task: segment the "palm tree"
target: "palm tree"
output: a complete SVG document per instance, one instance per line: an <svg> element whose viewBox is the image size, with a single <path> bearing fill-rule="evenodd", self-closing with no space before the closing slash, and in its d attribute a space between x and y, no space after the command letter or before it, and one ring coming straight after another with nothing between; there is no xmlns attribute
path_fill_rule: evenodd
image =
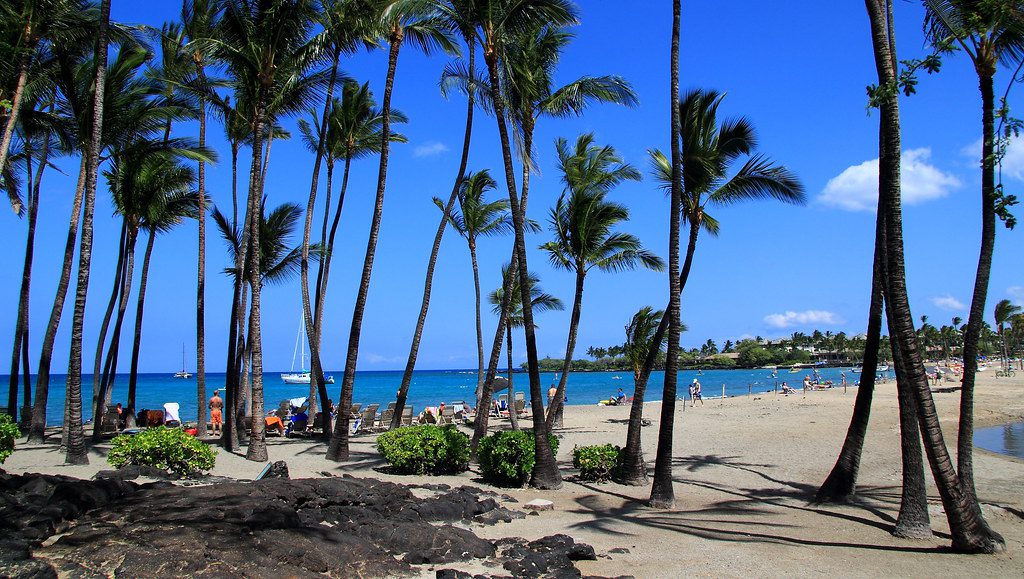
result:
<svg viewBox="0 0 1024 579"><path fill-rule="evenodd" d="M681 105L676 104L679 93L679 46L681 5L680 0L673 0L673 21L670 54L670 127L671 159L669 167L670 189L669 280L669 305L660 327L667 325L668 335L661 420L656 458L655 477L650 498L651 507L671 508L674 504L674 494L671 474L672 442L674 431L674 406L676 395L681 313L680 296L684 280L676 278L679 268L679 252L680 222L683 210L684 180L683 154L680 141L690 136L682 132ZM633 405L641 404L646 386L646 378L637 383ZM645 468L642 464L631 464L624 461L622 467L623 473L638 473ZM654 357L649 353L645 367L652 368ZM695 247L695 237L691 232L691 247ZM660 343L661 337L656 333L654 341ZM630 457L634 461L643 460L638 456ZM684 268L684 275L688 274L688 268ZM627 437L627 448L631 442ZM634 445L639 448L639 441ZM691 221L691 231L694 225Z"/></svg>
<svg viewBox="0 0 1024 579"><path fill-rule="evenodd" d="M197 411L197 437L205 438L207 422L206 417L205 323L206 245L206 163L202 160L198 160L198 204L197 208L198 224L196 349ZM192 40L211 37L217 25L219 8L209 0L184 0L181 13L182 30L187 39ZM210 90L205 71L210 56L199 48L187 49L196 73L196 87L199 93L198 103L199 123L198 143L200 148L206 147L207 113L207 99L205 95Z"/></svg>
<svg viewBox="0 0 1024 579"><path fill-rule="evenodd" d="M89 282L93 236L93 217L101 144L103 133L104 86L106 74L110 0L101 0L99 28L96 51L96 66L92 112L92 124L88 147L85 151L85 192L83 207L76 294L72 322L70 356L67 377L66 394L68 445L65 461L69 464L88 464L89 460L84 441L81 388L82 372L82 340L85 310Z"/></svg>
<svg viewBox="0 0 1024 579"><path fill-rule="evenodd" d="M580 115L592 102L607 102L633 106L637 104L636 96L629 84L618 76L582 77L557 89L554 78L561 53L573 37L562 26L542 20L527 23L521 30L510 26L510 34L504 42L500 63L503 82L502 90L513 129L516 135L520 158L523 162L520 204L525 215L527 205L531 172L534 161L533 139L537 123L541 116L565 118ZM505 322L504 316L499 315L491 351L484 388L478 388L478 406L486 407L490 402L489 384L496 374ZM489 85L483 80L477 81L463 74L463 82L470 81L483 87L482 99L488 109L493 110ZM477 421L474 434L474 443L487 432L488 416Z"/></svg>
<svg viewBox="0 0 1024 579"><path fill-rule="evenodd" d="M248 279L250 302L248 346L251 354L253 416L263 416L262 349L260 311L260 251L262 247L257 215L260 210L264 176L263 149L265 137L279 116L305 109L312 94L324 81L322 74L309 74L320 46L308 37L316 15L316 5L310 0L270 0L263 2L248 0L224 0L222 15L215 39L209 39L215 45L218 58L224 62L233 81L236 97L236 107L249 121L253 138L246 220L236 264L240 270L243 260L249 264ZM267 458L264 423L255 419L246 459L263 462ZM237 391L236 379L239 368L237 357L232 350L229 354L227 388L229 409L235 408ZM241 305L242 284L239 279L235 285L231 334L236 333L235 324L242 318ZM243 256L250 251L253 255L246 261ZM238 335L232 335L231 344L235 343Z"/></svg>
<svg viewBox="0 0 1024 579"><path fill-rule="evenodd" d="M450 89L458 86L467 96L467 112L462 151L458 170L448 201L443 207L428 261L421 304L407 362L396 399L396 406L403 407L412 378L429 307L434 271L442 240L452 210L462 184L467 166L472 132L474 107L476 102L475 33L474 29L476 0L443 0L437 4L439 14L453 32L457 32L467 46L469 52L467 65L459 61L446 66L441 81L441 92L446 98ZM450 80L461 76L474 80L460 86L458 82ZM478 383L478 392L482 388Z"/></svg>
<svg viewBox="0 0 1024 579"><path fill-rule="evenodd" d="M500 199L488 202L484 199L488 191L496 188L497 184L487 169L475 173L469 172L462 182L458 197L461 213L449 212L449 220L454 230L467 241L472 265L475 295L476 330L478 363L478 394L483 382L484 360L481 308L481 295L477 257L477 240L481 237L504 235L510 232L512 228L511 217L508 213L508 201ZM400 420L400 411L406 399L400 392L392 427L398 427ZM434 203L444 212L447 206L435 196Z"/></svg>
<svg viewBox="0 0 1024 579"><path fill-rule="evenodd" d="M654 174L666 190L671 190L673 180L677 175L682 181L682 197L680 201L680 219L689 226L687 250L678 277L678 290L683 292L690 273L700 230L716 237L719 229L718 221L707 212L708 206L725 206L744 201L772 199L786 203L798 204L805 202L804 188L795 175L783 166L775 164L762 154L754 154L758 144L751 123L745 118L718 121L717 111L724 97L716 91L691 90L678 101L676 113L681 121L679 162L675 165L658 150L651 151ZM672 505L670 464L675 398L675 369L668 366L677 364L670 338L665 374L671 390L663 395L658 457L665 470L656 469L655 486L663 500L651 501L666 505ZM643 404L647 381L654 366L655 357L652 352L648 357L634 396L633 405ZM643 467L639 457L628 455L624 473L640 472ZM671 304L659 327L657 338L669 329L672 313ZM743 164L734 173L731 166L745 157Z"/></svg>
<svg viewBox="0 0 1024 579"><path fill-rule="evenodd" d="M886 257L885 293L890 334L897 365L898 382L906 385L914 400L925 449L949 524L954 550L970 552L992 552L1005 546L1003 539L986 525L975 495L967 490L958 478L945 444L915 335L914 326L907 297L903 248L900 182L900 140L898 90L885 90L880 96L880 138L879 191L885 211ZM897 82L895 41L891 34L893 29L891 0L869 0L867 4L880 87L895 87Z"/></svg>
<svg viewBox="0 0 1024 579"><path fill-rule="evenodd" d="M529 296L528 271L525 244L525 214L517 197L510 140L506 123L506 112L499 75L499 61L503 57L505 45L516 33L540 24L567 25L576 22L573 6L564 0L480 0L475 23L487 67L490 94L498 129L506 181L515 232L514 253L511 270L518 271L523 302L523 311L533 419L536 460L530 484L537 488L560 488L561 481L548 438L548 430L545 422L532 309Z"/></svg>
<svg viewBox="0 0 1024 579"><path fill-rule="evenodd" d="M361 43L372 48L378 32L372 29L369 11L370 4L347 1L329 0L323 3L323 9L320 13L319 22L325 29L322 33L325 49L331 58L331 67L319 127L327 127L334 100L333 96L339 68L341 54L354 52ZM317 135L316 143L312 148L314 152L314 164L304 226L302 246L303 254L300 270L301 280L300 284L304 321L310 347L311 375L309 407L315 407L316 394L320 393L322 416L329 416L320 353L320 327L315 321L316 313L311 305L309 287L309 255L310 239L321 165L327 149L328 130L320 130ZM333 167L329 159L327 195L324 213L324 230L330 211L330 177ZM330 428L324 430L325 437L329 437ZM319 288L315 288L315 296L319 297Z"/></svg>
<svg viewBox="0 0 1024 579"><path fill-rule="evenodd" d="M382 100L381 145L379 170L374 209L359 288L353 313L336 424L326 456L327 460L338 461L347 460L349 455L348 440L349 413L355 376L362 323L382 216L390 147L391 101L399 51L404 42L408 41L428 54L437 47L450 53L457 51L445 22L430 3L422 0L395 0L385 5L380 16L381 29L386 31L389 41L388 67Z"/></svg>
<svg viewBox="0 0 1024 579"><path fill-rule="evenodd" d="M642 247L639 239L632 235L613 231L617 224L628 220L629 213L627 207L606 200L606 195L623 182L641 180L641 174L635 167L623 162L611 145L597 146L592 133L579 135L573 148L563 137L556 140L556 148L565 188L548 217L555 240L540 246L548 252L553 267L576 273L574 301L561 377L546 419L548 427L561 426L562 403L575 347L581 311L584 285L587 273L594 268L607 272L631 270L640 265L656 271L665 268L662 260Z"/></svg>
<svg viewBox="0 0 1024 579"><path fill-rule="evenodd" d="M957 448L957 471L964 491L973 497L975 493L973 471L973 405L978 346L984 314L995 242L996 218L1005 199L1001 185L996 185L996 164L1001 162L996 156L995 111L996 105L993 87L993 80L999 64L1016 65L1024 55L1024 14L1019 3L990 2L982 0L926 0L925 33L935 46L958 46L970 59L978 76L982 102L982 146L981 169L982 238L973 295L963 345L963 372ZM1005 106L1005 96L1000 106Z"/></svg>
<svg viewBox="0 0 1024 579"><path fill-rule="evenodd" d="M319 260L314 287L312 332L318 344L322 334L325 301L335 240L347 191L351 164L353 160L379 153L381 148L383 115L376 103L368 82L361 85L351 80L346 80L342 92L342 98L334 99L326 127L325 148L327 159L327 189L320 244L325 248L326 254ZM344 160L343 177L329 234L327 229L333 183L334 164L339 159ZM299 127L308 148L313 149L319 141L319 135L325 130L314 118L312 125L304 119L299 119ZM400 110L392 109L390 115L391 123L405 123L408 119ZM328 399L326 387L321 380L315 390L324 405ZM388 140L393 143L406 143L407 137L391 130ZM331 429L328 420L323 433L329 440ZM313 399L314 386L311 381L311 401ZM314 351L311 345L311 359Z"/></svg>
<svg viewBox="0 0 1024 579"><path fill-rule="evenodd" d="M518 282L512 274L510 268L510 263L502 265L502 286L488 294L488 300L492 307L492 313L500 316L506 286L510 288L508 323L506 325L506 331L508 382L508 396L512 407L509 414L511 423L514 430L519 430L518 414L514 405L515 400L512 341L513 337L512 329L522 327L522 305L520 301ZM529 277L531 285L530 291L532 308L538 313L555 310L559 311L564 310L564 305L560 299L543 291L539 286L539 278L535 273L530 273Z"/></svg>
<svg viewBox="0 0 1024 579"><path fill-rule="evenodd" d="M997 326L997 331L1000 338L1002 349L1002 356L1004 369L1009 370L1010 364L1008 354L1005 324L1022 311L1021 307L1014 304L1008 299L1003 299L996 304L994 311L994 315Z"/></svg>
<svg viewBox="0 0 1024 579"><path fill-rule="evenodd" d="M636 313L625 327L626 339L625 346L625 354L634 372L635 391L641 377L645 362L652 349L660 351L667 339L664 332L660 337L656 336L658 326L665 313L646 305ZM616 479L622 479L627 484L639 486L648 482L646 464L642 457L641 440L642 414L643 406L633 404L631 410L627 430L628 443L634 445L623 450L625 456L641 457L630 461L630 465L638 465L642 467L636 472L626 473L620 470L616 475Z"/></svg>

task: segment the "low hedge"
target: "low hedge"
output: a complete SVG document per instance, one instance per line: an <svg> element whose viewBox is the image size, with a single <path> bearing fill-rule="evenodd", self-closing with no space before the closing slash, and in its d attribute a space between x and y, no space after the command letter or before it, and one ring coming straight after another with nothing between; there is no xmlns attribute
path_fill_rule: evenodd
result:
<svg viewBox="0 0 1024 579"><path fill-rule="evenodd" d="M588 481L603 482L608 481L621 463L621 448L611 444L578 447L573 448L573 466L580 471L580 479Z"/></svg>
<svg viewBox="0 0 1024 579"><path fill-rule="evenodd" d="M478 448L478 457L484 480L500 486L524 486L534 467L536 458L533 430L520 430L518 431L499 431L480 440ZM549 434L549 441L553 454L557 455L559 441L555 436Z"/></svg>
<svg viewBox="0 0 1024 579"><path fill-rule="evenodd" d="M140 465L151 466L181 476L187 476L212 469L215 464L216 452L208 445L187 434L182 429L160 426L148 429L133 435L119 435L112 440L112 448L108 455L108 462L116 468L131 465Z"/></svg>
<svg viewBox="0 0 1024 579"><path fill-rule="evenodd" d="M21 436L20 430L8 414L0 414L0 464L4 463L7 457L9 457L13 452L15 444L15 440Z"/></svg>
<svg viewBox="0 0 1024 579"><path fill-rule="evenodd" d="M405 474L453 474L467 470L470 453L470 441L467 435L457 430L454 425L440 426L433 424L425 424L399 428L383 433L377 438L376 447L382 456L397 472Z"/></svg>

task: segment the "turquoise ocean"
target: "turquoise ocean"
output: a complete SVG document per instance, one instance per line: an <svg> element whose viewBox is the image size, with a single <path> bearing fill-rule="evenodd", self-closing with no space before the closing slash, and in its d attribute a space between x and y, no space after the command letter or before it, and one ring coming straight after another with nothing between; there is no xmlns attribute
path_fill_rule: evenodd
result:
<svg viewBox="0 0 1024 579"><path fill-rule="evenodd" d="M799 388L804 376L813 373L809 368L793 374L781 368L775 378L769 369L746 369L738 370L679 371L678 397L682 399L694 377L700 380L704 398L720 397L724 385L726 397L769 392L786 382L791 386ZM414 372L408 401L417 413L427 406L436 406L441 402L465 401L475 404L476 370L425 370ZM137 408L161 409L166 402L180 403L180 415L183 421L195 420L197 413L196 381L194 376L189 379L174 379L170 373L139 374L137 386ZM590 405L613 396L620 387L628 397L633 393L633 372L570 372L567 384L568 405ZM382 407L394 399L402 377L402 371L361 371L356 374L353 401L357 403L379 403ZM281 400L308 396L308 386L284 384L279 373L264 373L265 407L273 410ZM47 422L52 425L60 424L63 414L65 376L54 374L51 378L47 409ZM860 375L851 373L849 368L820 368L818 372L822 381L832 380L838 387L843 371L851 387ZM646 401L661 401L664 372L654 372L650 378ZM114 385L112 401L126 403L128 375L117 374ZM217 389L225 387L224 373L206 373L207 398ZM342 372L326 372L335 377L336 383L328 385L329 395L336 403L339 399ZM527 373L515 373L513 382L515 390L528 392L529 382ZM83 377L83 399L92 400L92 375ZM549 386L557 383L555 373L541 373L542 384L545 395ZM91 420L91 408L83 408L84 420ZM9 376L1 375L2 384L9 384Z"/></svg>

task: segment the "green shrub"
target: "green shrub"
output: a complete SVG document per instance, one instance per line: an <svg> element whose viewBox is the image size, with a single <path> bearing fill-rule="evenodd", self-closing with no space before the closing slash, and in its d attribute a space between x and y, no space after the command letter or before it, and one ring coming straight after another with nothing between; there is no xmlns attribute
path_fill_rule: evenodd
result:
<svg viewBox="0 0 1024 579"><path fill-rule="evenodd" d="M580 479L588 481L604 482L610 479L614 470L619 466L621 459L621 448L611 444L577 447L573 448L573 466L580 470Z"/></svg>
<svg viewBox="0 0 1024 579"><path fill-rule="evenodd" d="M0 464L4 463L7 457L13 453L15 441L21 434L19 429L8 414L2 414L0 417Z"/></svg>
<svg viewBox="0 0 1024 579"><path fill-rule="evenodd" d="M478 456L484 480L500 486L522 486L530 476L536 460L533 430L521 430L519 431L500 431L481 440L478 447ZM548 435L553 454L557 455L558 439L552 435Z"/></svg>
<svg viewBox="0 0 1024 579"><path fill-rule="evenodd" d="M112 448L108 455L108 462L116 468L131 465L141 465L150 466L183 476L212 469L215 463L216 452L208 445L187 434L182 429L160 426L147 429L135 435L123 435L115 437L112 442Z"/></svg>
<svg viewBox="0 0 1024 579"><path fill-rule="evenodd" d="M377 449L385 460L397 471L404 474L448 474L461 472L467 470L470 452L469 447L469 437L456 429L453 425L443 426L426 424L400 428L383 433L377 439Z"/></svg>

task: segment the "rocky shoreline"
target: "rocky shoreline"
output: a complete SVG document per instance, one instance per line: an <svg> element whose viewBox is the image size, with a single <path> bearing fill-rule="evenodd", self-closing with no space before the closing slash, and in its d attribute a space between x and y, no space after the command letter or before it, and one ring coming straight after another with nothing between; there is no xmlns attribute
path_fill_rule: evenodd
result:
<svg viewBox="0 0 1024 579"><path fill-rule="evenodd" d="M437 577L582 577L574 561L597 558L594 549L565 535L554 535L531 541L515 537L488 541L475 535L472 526L499 524L531 515L513 508L516 499L468 486L406 485L348 476L314 479L274 478L251 482L212 479L188 487L165 480L140 483L127 480L142 475L149 479L156 472L104 471L91 480L40 474L14 475L0 472L0 566L5 577L165 577L169 576L212 577L314 576L345 577L421 576L433 568ZM460 563L479 571L471 573L460 568Z"/></svg>

